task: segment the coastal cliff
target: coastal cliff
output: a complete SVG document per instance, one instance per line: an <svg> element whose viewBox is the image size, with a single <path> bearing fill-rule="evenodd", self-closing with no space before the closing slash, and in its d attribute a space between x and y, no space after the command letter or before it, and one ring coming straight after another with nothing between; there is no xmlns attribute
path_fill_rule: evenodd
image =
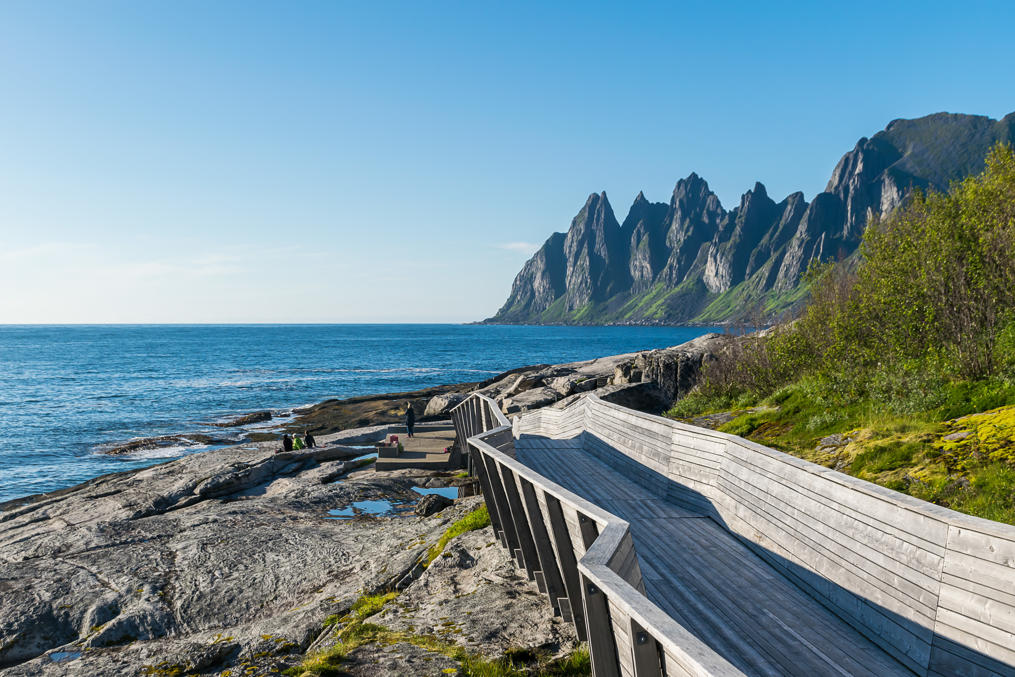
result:
<svg viewBox="0 0 1015 677"><path fill-rule="evenodd" d="M605 192L591 194L565 233L554 233L517 274L507 301L487 323L520 324L671 324L770 319L798 306L808 293L802 277L812 261L843 260L856 252L869 218L893 211L914 189L946 191L951 183L982 170L984 157L992 146L1015 139L1015 112L998 121L982 116L940 113L910 120L898 119L870 138L863 138L839 160L824 190L808 203L798 191L776 202L760 182L742 196L739 205L727 211L705 181L695 173L678 181L668 203L652 203L639 192L622 223L618 223Z"/></svg>

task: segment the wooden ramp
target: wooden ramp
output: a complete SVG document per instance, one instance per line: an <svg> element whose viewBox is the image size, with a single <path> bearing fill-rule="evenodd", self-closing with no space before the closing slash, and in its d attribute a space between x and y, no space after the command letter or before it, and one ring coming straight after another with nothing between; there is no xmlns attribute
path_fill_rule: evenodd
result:
<svg viewBox="0 0 1015 677"><path fill-rule="evenodd" d="M651 490L651 483L635 481L569 441L525 436L514 443L517 460L576 494L629 522L648 598L734 666L748 675L870 675L910 675L914 674L787 579L713 519L674 504Z"/></svg>

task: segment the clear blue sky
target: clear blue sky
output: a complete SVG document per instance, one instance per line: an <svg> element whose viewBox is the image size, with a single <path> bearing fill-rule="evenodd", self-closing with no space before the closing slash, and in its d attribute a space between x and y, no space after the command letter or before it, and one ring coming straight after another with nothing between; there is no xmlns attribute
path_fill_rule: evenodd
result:
<svg viewBox="0 0 1015 677"><path fill-rule="evenodd" d="M0 2L0 322L470 321L492 315L506 296L514 275L537 243L567 226L590 192L606 190L621 220L638 190L666 202L676 180L696 170L730 207L759 179L775 198L803 189L808 199L822 189L840 155L893 119L944 111L1002 116L1015 109L1014 2L699 2L621 3L76 1Z"/></svg>

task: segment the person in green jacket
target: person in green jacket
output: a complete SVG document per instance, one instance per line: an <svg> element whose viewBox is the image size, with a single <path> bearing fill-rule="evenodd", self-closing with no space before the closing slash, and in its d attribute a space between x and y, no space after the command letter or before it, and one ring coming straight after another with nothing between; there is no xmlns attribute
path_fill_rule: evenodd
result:
<svg viewBox="0 0 1015 677"><path fill-rule="evenodd" d="M303 439L299 436L293 434L293 446L294 450L301 450L305 448Z"/></svg>

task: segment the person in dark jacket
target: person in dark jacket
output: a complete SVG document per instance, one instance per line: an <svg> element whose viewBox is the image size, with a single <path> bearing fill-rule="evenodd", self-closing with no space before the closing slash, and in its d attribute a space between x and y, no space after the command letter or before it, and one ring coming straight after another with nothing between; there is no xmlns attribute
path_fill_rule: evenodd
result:
<svg viewBox="0 0 1015 677"><path fill-rule="evenodd" d="M316 447L316 441L312 434L305 430L304 434L304 438L306 447L311 449Z"/></svg>
<svg viewBox="0 0 1015 677"><path fill-rule="evenodd" d="M414 434L415 414L410 401L407 406L405 417L407 432L409 438L412 438Z"/></svg>
<svg viewBox="0 0 1015 677"><path fill-rule="evenodd" d="M282 438L282 444L283 446L282 451L287 452L293 451L293 440L287 431Z"/></svg>

